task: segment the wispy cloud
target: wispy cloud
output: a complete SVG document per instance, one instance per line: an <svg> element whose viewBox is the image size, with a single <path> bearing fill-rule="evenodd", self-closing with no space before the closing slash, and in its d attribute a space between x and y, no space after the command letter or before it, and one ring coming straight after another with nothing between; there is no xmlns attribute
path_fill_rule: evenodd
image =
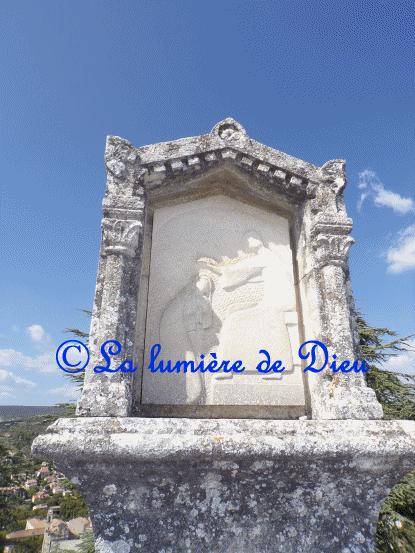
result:
<svg viewBox="0 0 415 553"><path fill-rule="evenodd" d="M13 349L4 349L0 350L0 366L7 367L21 367L27 370L35 370L39 372L53 372L57 370L55 355L55 349L50 335L45 333L41 325L33 325L25 329L30 337L33 346L40 354L33 356L29 356Z"/></svg>
<svg viewBox="0 0 415 553"><path fill-rule="evenodd" d="M82 393L78 390L77 392L77 386L74 386L68 385L66 386L53 389L52 389L45 391L45 394L57 394L75 399L79 398L81 394Z"/></svg>
<svg viewBox="0 0 415 553"><path fill-rule="evenodd" d="M366 197L372 197L375 205L380 206L391 207L396 214L403 215L410 212L415 212L415 201L410 198L402 198L400 195L385 189L383 184L374 171L367 169L359 174L359 181L358 188L364 190L357 205L359 212Z"/></svg>
<svg viewBox="0 0 415 553"><path fill-rule="evenodd" d="M33 325L27 328L27 330L30 336L33 341L40 341L44 335L45 333L44 329L39 325Z"/></svg>
<svg viewBox="0 0 415 553"><path fill-rule="evenodd" d="M54 352L54 345L50 335L45 333L45 332L41 325L33 325L25 329L30 337L33 345L37 350L45 354Z"/></svg>
<svg viewBox="0 0 415 553"><path fill-rule="evenodd" d="M22 353L12 349L4 349L0 351L0 366L5 366L9 367L13 366L18 367L22 367L26 370L36 370L40 372L53 372L57 370L57 367L55 357L52 353L35 356L36 357L27 356Z"/></svg>
<svg viewBox="0 0 415 553"><path fill-rule="evenodd" d="M7 389L24 388L26 391L30 388L36 388L37 384L35 383L15 375L9 371L5 371L2 369L0 369L0 380L1 388Z"/></svg>
<svg viewBox="0 0 415 553"><path fill-rule="evenodd" d="M415 338L406 342L414 348L414 350L409 350L400 354L395 357L390 357L381 367L382 369L415 375L415 342Z"/></svg>
<svg viewBox="0 0 415 553"><path fill-rule="evenodd" d="M412 225L399 233L397 240L397 245L390 247L386 254L386 258L389 265L388 268L388 272L394 273L398 273L415 268L415 225Z"/></svg>
<svg viewBox="0 0 415 553"><path fill-rule="evenodd" d="M1 387L0 385L0 399L9 398L16 398L16 396L8 390L12 390L11 388L7 387Z"/></svg>
<svg viewBox="0 0 415 553"><path fill-rule="evenodd" d="M0 369L0 398L14 398L16 397L15 393L18 392L31 390L33 393L33 388L38 387L35 383L30 381L14 375L12 372Z"/></svg>

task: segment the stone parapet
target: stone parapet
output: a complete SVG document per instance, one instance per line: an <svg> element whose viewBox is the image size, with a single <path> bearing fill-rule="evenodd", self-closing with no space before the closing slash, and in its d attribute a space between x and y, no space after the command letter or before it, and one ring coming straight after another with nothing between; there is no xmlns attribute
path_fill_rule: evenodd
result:
<svg viewBox="0 0 415 553"><path fill-rule="evenodd" d="M376 522L382 500L397 481L415 467L415 421L310 420L298 421L215 419L210 420L154 418L87 418L59 419L34 441L31 452L38 457L53 459L57 466L79 489L87 502L94 530L97 551L165 553L193 552L204 553L240 552L329 553L373 553Z"/></svg>

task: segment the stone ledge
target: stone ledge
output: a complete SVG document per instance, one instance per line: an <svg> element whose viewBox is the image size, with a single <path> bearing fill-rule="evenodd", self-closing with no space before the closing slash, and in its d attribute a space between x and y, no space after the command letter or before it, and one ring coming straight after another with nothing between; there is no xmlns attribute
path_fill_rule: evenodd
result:
<svg viewBox="0 0 415 553"><path fill-rule="evenodd" d="M415 421L354 420L298 421L278 420L139 418L97 418L60 419L47 429L47 434L36 438L32 446L33 455L55 460L57 468L78 487L87 502L93 526L97 553L159 553L163 551L171 553L279 552L284 553L374 553L376 522L382 500L397 481L415 467Z"/></svg>
<svg viewBox="0 0 415 553"><path fill-rule="evenodd" d="M126 461L146 462L158 459L167 461L220 459L231 460L254 458L269 459L278 457L303 458L315 458L359 457L364 465L364 459L378 457L380 462L378 470L386 470L389 460L402 457L415 463L415 421L387 421L337 420L315 421L216 419L207 420L167 418L80 418L60 419L48 427L46 434L36 438L32 447L33 455L46 458L79 460L113 458Z"/></svg>

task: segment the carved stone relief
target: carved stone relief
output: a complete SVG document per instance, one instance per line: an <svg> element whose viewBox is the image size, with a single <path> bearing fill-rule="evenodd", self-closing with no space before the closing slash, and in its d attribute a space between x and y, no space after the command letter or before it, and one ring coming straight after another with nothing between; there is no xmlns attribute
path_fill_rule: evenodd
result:
<svg viewBox="0 0 415 553"><path fill-rule="evenodd" d="M193 361L196 367L205 355L205 367L213 358L210 353L216 354L219 365L223 361L242 361L245 369L242 373L231 372L153 373L145 368L142 403L217 405L292 405L304 403L303 388L298 358L298 331L290 245L287 220L278 216L221 196L155 211L154 223L144 367L148 367L151 347L158 342L162 348L156 364L160 361ZM261 373L255 368L266 356L258 353L262 349L267 350L273 363L280 359L285 369L282 373Z"/></svg>
<svg viewBox="0 0 415 553"><path fill-rule="evenodd" d="M121 253L133 257L135 254L143 224L139 221L117 220L103 219L101 226L104 232L105 253Z"/></svg>

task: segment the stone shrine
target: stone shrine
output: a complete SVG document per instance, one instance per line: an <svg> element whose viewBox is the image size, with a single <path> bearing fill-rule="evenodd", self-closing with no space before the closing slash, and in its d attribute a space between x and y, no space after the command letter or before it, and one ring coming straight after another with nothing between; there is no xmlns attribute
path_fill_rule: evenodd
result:
<svg viewBox="0 0 415 553"><path fill-rule="evenodd" d="M60 419L33 443L33 454L52 460L80 488L89 508L98 551L164 553L339 552L346 553L373 552L376 520L382 499L398 479L415 467L415 421L384 421L382 408L361 372L303 371L309 362L299 356L300 344L317 340L327 346L330 365L334 359L362 362L348 263L352 220L347 217L343 194L346 184L345 161L337 159L317 167L251 140L241 125L229 118L215 125L210 134L137 148L120 137L107 137L105 156L108 179L103 206L102 239L90 337L91 357L75 419ZM104 364L100 348L107 340L118 340L123 347L115 366L132 359L136 372L95 373L93 367ZM153 345L162 347L155 364L183 362L179 371L149 371ZM283 371L259 372L256 367L264 358L264 349ZM218 371L190 371L203 361L205 367L216 358ZM318 349L315 367L323 367L324 358ZM226 362L244 370L228 372ZM312 352L309 343L302 352Z"/></svg>

